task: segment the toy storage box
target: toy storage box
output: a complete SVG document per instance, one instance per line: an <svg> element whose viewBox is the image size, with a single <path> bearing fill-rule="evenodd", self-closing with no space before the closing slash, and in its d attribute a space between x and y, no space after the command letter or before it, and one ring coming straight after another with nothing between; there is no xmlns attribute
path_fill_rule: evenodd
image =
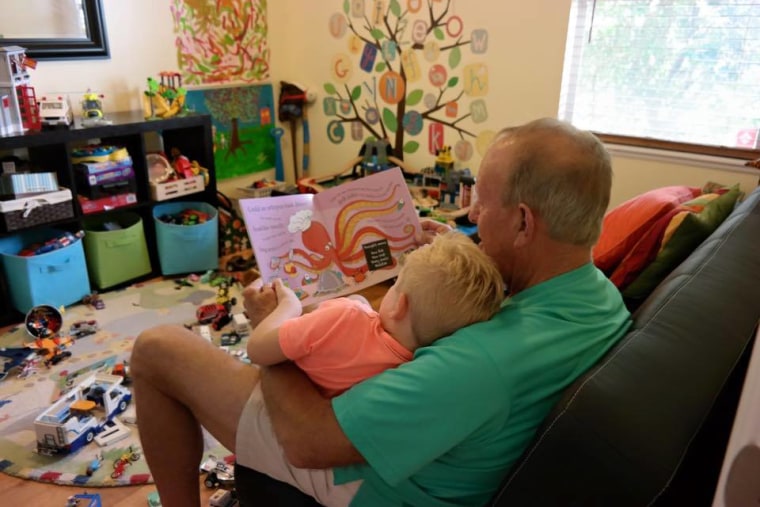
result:
<svg viewBox="0 0 760 507"><path fill-rule="evenodd" d="M59 191L42 194L30 197L6 201L0 201L0 229L7 232L74 217L74 213L71 190L62 187Z"/></svg>
<svg viewBox="0 0 760 507"><path fill-rule="evenodd" d="M152 269L145 239L143 224L140 216L134 213L124 213L117 216L101 217L85 220L85 226L84 247L89 275L94 285L101 290L150 273ZM111 230L106 226L110 223L116 223L120 228Z"/></svg>
<svg viewBox="0 0 760 507"><path fill-rule="evenodd" d="M205 202L187 202L173 202L157 205L153 209L153 216L155 224L157 246L162 274L166 275L206 271L218 268L218 218L216 208ZM182 225L166 223L158 218L164 215L174 215L186 210L197 210L210 216L206 222L193 225Z"/></svg>
<svg viewBox="0 0 760 507"><path fill-rule="evenodd" d="M26 313L34 306L45 304L55 307L71 305L78 302L86 295L90 293L90 286L82 242L78 240L65 247L43 254L26 257L16 255L23 248L33 243L42 243L61 234L61 231L50 229L38 229L0 239L0 258L9 288L11 303L20 313Z"/></svg>

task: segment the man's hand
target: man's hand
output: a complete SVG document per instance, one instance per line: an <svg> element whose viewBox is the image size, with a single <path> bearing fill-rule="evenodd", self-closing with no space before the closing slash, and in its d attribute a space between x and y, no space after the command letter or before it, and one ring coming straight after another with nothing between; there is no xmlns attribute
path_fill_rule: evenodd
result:
<svg viewBox="0 0 760 507"><path fill-rule="evenodd" d="M436 235L445 233L453 229L448 225L428 218L424 218L420 220L421 232L416 235L415 239L420 246L431 243Z"/></svg>

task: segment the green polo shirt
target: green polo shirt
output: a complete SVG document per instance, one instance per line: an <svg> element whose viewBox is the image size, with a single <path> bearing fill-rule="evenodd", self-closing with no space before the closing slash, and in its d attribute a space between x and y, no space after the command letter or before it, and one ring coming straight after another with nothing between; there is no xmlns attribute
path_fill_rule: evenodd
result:
<svg viewBox="0 0 760 507"><path fill-rule="evenodd" d="M489 321L470 326L417 351L413 360L362 382L331 401L340 426L368 464L338 468L334 471L336 485L359 479L364 480L351 506L426 506L485 505L516 460L564 389L598 360L628 329L631 319L616 288L590 263L507 298L499 313Z"/></svg>

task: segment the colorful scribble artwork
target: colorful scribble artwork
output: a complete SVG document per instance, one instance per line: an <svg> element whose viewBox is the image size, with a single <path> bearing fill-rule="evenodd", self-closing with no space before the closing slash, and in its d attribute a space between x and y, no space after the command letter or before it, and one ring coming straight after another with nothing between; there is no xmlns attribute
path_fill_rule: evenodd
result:
<svg viewBox="0 0 760 507"><path fill-rule="evenodd" d="M326 299L351 293L396 276L399 270L398 258L404 253L416 247L415 236L419 228L419 220L401 169L393 168L331 188L317 194L302 194L240 200L240 205L262 278L268 282L278 277L297 294L305 306Z"/></svg>
<svg viewBox="0 0 760 507"><path fill-rule="evenodd" d="M205 0L173 0L171 6L176 42L178 65L186 85L260 82L269 78L269 50L267 40L266 0L221 0L213 2Z"/></svg>
<svg viewBox="0 0 760 507"><path fill-rule="evenodd" d="M326 94L322 102L323 112L328 117L327 136L332 143L339 144L345 141L388 140L395 156L402 160L405 154L415 153L422 148L434 155L445 145L453 146L453 156L462 163L470 160L476 148L482 153L494 135L493 131L477 129L489 117L485 98L489 90L489 74L487 65L478 59L488 51L488 31L480 27L470 28L454 8L454 0L341 0L342 11L334 13L329 20L329 31L332 37L345 42L345 48L333 54L328 63L332 78L322 86Z"/></svg>
<svg viewBox="0 0 760 507"><path fill-rule="evenodd" d="M231 86L191 90L187 92L186 105L190 110L211 115L212 119L214 158L217 178L222 179L245 175L271 169L275 166L275 143L271 133L273 126L273 115L275 110L273 88L270 84Z"/></svg>

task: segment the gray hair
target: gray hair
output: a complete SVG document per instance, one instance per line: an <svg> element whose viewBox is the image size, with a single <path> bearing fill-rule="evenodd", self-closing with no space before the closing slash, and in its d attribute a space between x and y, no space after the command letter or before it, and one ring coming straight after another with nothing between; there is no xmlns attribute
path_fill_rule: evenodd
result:
<svg viewBox="0 0 760 507"><path fill-rule="evenodd" d="M518 127L505 128L496 136L496 141L507 139L514 141L515 161L503 197L504 205L525 204L541 217L547 225L550 237L555 240L582 246L593 246L599 237L602 221L609 203L612 180L611 158L601 141L590 132L580 130L569 124L553 118L543 118Z"/></svg>

